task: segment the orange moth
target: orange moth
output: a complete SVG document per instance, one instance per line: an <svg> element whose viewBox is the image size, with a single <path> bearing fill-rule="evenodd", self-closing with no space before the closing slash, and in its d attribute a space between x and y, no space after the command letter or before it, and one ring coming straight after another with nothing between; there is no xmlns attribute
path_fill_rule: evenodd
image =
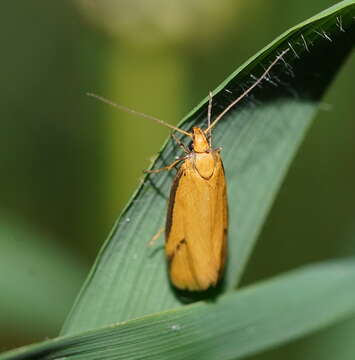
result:
<svg viewBox="0 0 355 360"><path fill-rule="evenodd" d="M228 218L228 210L225 175L219 149L213 149L208 139L208 129L204 130L194 126L192 134L192 150L184 157L184 161L175 177L170 196L165 232L166 236L165 252L169 261L169 269L171 281L176 288L192 291L201 291L215 285L222 276L226 257Z"/></svg>
<svg viewBox="0 0 355 360"><path fill-rule="evenodd" d="M172 133L173 138L183 148L185 155L164 168L145 171L149 173L155 173L165 170L170 170L182 162L174 179L170 195L165 231L165 251L169 264L169 273L171 281L175 287L182 290L197 291L202 291L216 285L222 277L226 261L227 245L228 209L225 174L219 148L212 149L211 131L221 118L265 78L266 78L270 70L289 49L277 56L261 76L251 86L229 105L211 122L212 95L210 93L208 108L208 127L204 130L199 127L193 127L192 132L183 130L154 117L130 109L94 94L87 94L122 110L153 120L193 139L191 151Z"/></svg>

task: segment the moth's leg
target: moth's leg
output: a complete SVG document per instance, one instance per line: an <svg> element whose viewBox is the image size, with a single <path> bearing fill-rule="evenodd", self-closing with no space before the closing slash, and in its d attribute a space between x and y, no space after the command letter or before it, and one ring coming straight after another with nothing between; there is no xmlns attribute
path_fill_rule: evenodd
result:
<svg viewBox="0 0 355 360"><path fill-rule="evenodd" d="M186 154L190 153L189 149L188 149L183 142L179 139L177 137L174 133L171 133L172 138L174 139L177 144L181 147Z"/></svg>
<svg viewBox="0 0 355 360"><path fill-rule="evenodd" d="M158 231L151 239L148 243L148 246L153 246L154 244L162 234L164 232L165 228L166 227L163 227L158 230Z"/></svg>
<svg viewBox="0 0 355 360"><path fill-rule="evenodd" d="M174 167L180 162L187 159L188 157L189 156L185 156L176 160L172 163L169 165L162 168L150 170L146 170L143 172L148 173L158 173L162 171L169 170L170 170Z"/></svg>

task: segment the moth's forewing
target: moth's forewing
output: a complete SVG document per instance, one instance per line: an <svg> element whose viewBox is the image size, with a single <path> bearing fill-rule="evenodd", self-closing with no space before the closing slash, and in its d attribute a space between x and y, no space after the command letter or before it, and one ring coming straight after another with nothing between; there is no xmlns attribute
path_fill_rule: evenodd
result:
<svg viewBox="0 0 355 360"><path fill-rule="evenodd" d="M225 176L222 161L217 150L210 154L213 158L213 175L207 179L203 178L196 169L194 165L194 157L188 158L181 166L177 174L171 191L169 205L166 228L166 254L169 259L170 275L171 281L177 288L195 291L204 290L216 284L222 275L226 257L228 217ZM207 169L212 160L205 155L199 160L201 165Z"/></svg>

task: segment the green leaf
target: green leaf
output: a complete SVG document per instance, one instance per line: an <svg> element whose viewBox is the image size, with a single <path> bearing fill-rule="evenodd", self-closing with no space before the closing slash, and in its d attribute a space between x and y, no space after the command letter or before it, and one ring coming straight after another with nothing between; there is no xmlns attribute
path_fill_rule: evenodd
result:
<svg viewBox="0 0 355 360"><path fill-rule="evenodd" d="M355 259L345 259L306 267L223 296L214 301L196 304L120 324L81 334L59 338L13 351L0 356L0 360L39 359L101 359L126 359L179 360L200 359L209 360L238 359L303 335L354 314L355 310Z"/></svg>
<svg viewBox="0 0 355 360"><path fill-rule="evenodd" d="M316 111L322 96L353 46L355 30L355 1L343 1L287 31L240 67L214 91L213 106L213 116L217 115L255 81L282 50L289 49L285 57L272 70L269 77L246 98L230 111L216 127L213 134L214 145L223 147L222 154L227 176L230 213L229 242L229 258L224 284L216 292L233 290L239 280L265 218L290 163ZM154 248L147 247L148 240L163 226L169 192L174 174L170 172L150 175L146 177L117 222L111 234L101 250L95 264L88 277L67 320L62 333L69 334L135 318L179 306L187 301L195 301L196 297L185 298L173 290L167 277L165 258L161 243ZM192 126L206 126L207 103L205 98L180 124L183 129L190 130ZM163 148L154 164L155 169L172 162L179 151L170 139Z"/></svg>

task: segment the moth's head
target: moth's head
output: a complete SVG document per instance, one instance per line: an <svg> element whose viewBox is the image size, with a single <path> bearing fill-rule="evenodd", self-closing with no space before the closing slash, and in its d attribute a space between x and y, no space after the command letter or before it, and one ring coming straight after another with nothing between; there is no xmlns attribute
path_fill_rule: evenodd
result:
<svg viewBox="0 0 355 360"><path fill-rule="evenodd" d="M200 153L206 152L210 149L210 145L203 130L201 128L197 127L193 127L193 133L192 137L193 141L193 148L195 152Z"/></svg>

